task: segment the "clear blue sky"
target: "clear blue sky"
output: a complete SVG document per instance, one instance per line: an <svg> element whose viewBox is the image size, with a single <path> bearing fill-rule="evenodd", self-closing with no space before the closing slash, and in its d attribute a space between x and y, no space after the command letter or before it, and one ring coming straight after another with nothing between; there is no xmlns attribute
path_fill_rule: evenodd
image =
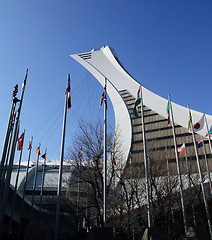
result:
<svg viewBox="0 0 212 240"><path fill-rule="evenodd" d="M72 109L68 113L66 145L66 153L71 144L74 135L77 131L77 121L81 119L92 121L96 121L103 118L103 111L99 112L99 103L102 92L102 88L94 78L81 66L71 58L70 54L89 51L93 48L97 49L107 44L115 49L117 55L122 64L133 77L150 90L166 98L169 93L175 103L185 106L189 103L191 108L205 113L212 114L211 102L212 68L212 0L198 0L148 0L127 1L115 0L101 1L97 0L81 1L66 0L60 1L43 1L39 0L33 1L0 1L0 81L1 85L0 92L1 97L0 106L1 111L0 118L0 146L2 150L11 104L11 96L15 83L19 84L20 91L26 68L29 68L28 82L25 93L21 117L21 132L26 128L26 133L23 160L27 160L27 147L30 137L34 136L32 159L36 159L35 150L40 141L42 153L47 146L47 158L52 159L59 159L64 99L67 75L71 74ZM109 106L109 122L113 123L113 110ZM16 153L16 161L20 154Z"/></svg>

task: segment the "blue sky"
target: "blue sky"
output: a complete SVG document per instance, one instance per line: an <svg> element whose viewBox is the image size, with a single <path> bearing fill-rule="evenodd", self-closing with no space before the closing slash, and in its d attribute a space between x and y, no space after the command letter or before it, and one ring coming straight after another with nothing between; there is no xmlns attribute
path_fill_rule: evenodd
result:
<svg viewBox="0 0 212 240"><path fill-rule="evenodd" d="M67 73L71 74L72 109L68 113L66 143L66 154L71 145L74 135L78 132L77 125L80 119L87 121L97 121L103 119L103 111L99 111L99 103L102 92L102 88L94 78L81 66L71 58L70 54L89 51L93 48L97 49L105 45L112 46L122 64L133 77L146 87L161 96L166 98L169 93L175 102L186 107L188 103L191 108L212 115L211 102L212 55L212 0L186 0L148 0L131 1L109 0L104 2L95 0L83 1L64 0L60 1L28 1L0 1L0 81L1 85L0 92L1 96L0 107L1 111L0 120L0 145L2 149L11 105L11 96L15 83L19 84L19 97L26 68L29 68L28 82L26 88L21 116L21 132L26 128L26 135L23 156L23 160L27 160L27 147L30 137L34 136L32 159L36 159L35 150L38 144L41 143L41 153L47 148L47 158L52 159L59 159L63 111ZM108 113L109 124L113 125L113 112L110 105ZM16 153L16 161L20 154Z"/></svg>

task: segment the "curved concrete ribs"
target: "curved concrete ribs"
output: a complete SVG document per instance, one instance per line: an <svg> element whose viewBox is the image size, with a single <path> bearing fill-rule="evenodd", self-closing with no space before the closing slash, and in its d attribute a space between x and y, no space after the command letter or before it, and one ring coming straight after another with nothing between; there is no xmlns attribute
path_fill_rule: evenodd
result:
<svg viewBox="0 0 212 240"><path fill-rule="evenodd" d="M112 103L114 109L115 117L115 129L119 128L119 132L121 133L122 145L124 150L123 154L124 164L127 161L129 154L132 142L132 127L130 115L124 101L119 93L122 90L127 90L135 99L140 83L131 77L121 65L118 60L113 50L109 46L105 46L98 50L92 50L89 52L70 55L83 66L104 86L104 78L106 77L109 81L108 87L107 91ZM150 91L146 88L142 86L142 90L144 105L165 118L167 118L167 114L166 110L167 106L167 100ZM172 102L173 114L174 112L175 123L187 128L188 122L188 109ZM201 118L203 113L191 110L192 114L193 123L197 121ZM212 122L212 116L206 115L209 126L211 126ZM205 136L206 132L206 125L202 130L198 132L200 135Z"/></svg>

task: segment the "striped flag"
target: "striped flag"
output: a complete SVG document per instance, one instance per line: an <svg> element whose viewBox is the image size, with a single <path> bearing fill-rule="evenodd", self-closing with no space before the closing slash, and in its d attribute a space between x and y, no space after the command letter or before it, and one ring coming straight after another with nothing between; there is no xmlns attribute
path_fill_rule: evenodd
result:
<svg viewBox="0 0 212 240"><path fill-rule="evenodd" d="M188 131L190 132L191 131L191 127L192 121L191 113L189 114L188 125Z"/></svg>
<svg viewBox="0 0 212 240"><path fill-rule="evenodd" d="M17 149L19 152L22 148L23 144L24 133L24 131L18 139L18 144Z"/></svg>
<svg viewBox="0 0 212 240"><path fill-rule="evenodd" d="M39 146L36 150L36 155L40 155L40 148Z"/></svg>
<svg viewBox="0 0 212 240"><path fill-rule="evenodd" d="M134 104L133 111L134 116L137 118L141 117L139 115L139 106L141 103L141 97L142 99L141 92L141 87L140 85L137 93L137 98Z"/></svg>
<svg viewBox="0 0 212 240"><path fill-rule="evenodd" d="M13 98L17 95L18 91L18 85L17 83L14 87L14 89L12 95Z"/></svg>
<svg viewBox="0 0 212 240"><path fill-rule="evenodd" d="M32 149L32 137L29 142L28 150Z"/></svg>
<svg viewBox="0 0 212 240"><path fill-rule="evenodd" d="M179 157L185 150L185 143L183 143L182 146L181 145L178 149L178 151Z"/></svg>
<svg viewBox="0 0 212 240"><path fill-rule="evenodd" d="M170 106L170 100L168 100L167 107L168 120L167 124L169 125L170 121L170 108L171 104Z"/></svg>
<svg viewBox="0 0 212 240"><path fill-rule="evenodd" d="M103 102L104 101L106 106L106 110L108 110L107 105L106 91L106 83L101 97L100 102L99 110L100 110Z"/></svg>
<svg viewBox="0 0 212 240"><path fill-rule="evenodd" d="M15 104L12 109L11 117L10 122L11 125L13 125L15 121L15 115L16 117L15 108Z"/></svg>

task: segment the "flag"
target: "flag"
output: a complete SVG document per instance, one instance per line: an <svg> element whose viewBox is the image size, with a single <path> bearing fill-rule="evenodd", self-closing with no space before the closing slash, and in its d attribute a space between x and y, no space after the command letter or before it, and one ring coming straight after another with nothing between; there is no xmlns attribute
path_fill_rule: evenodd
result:
<svg viewBox="0 0 212 240"><path fill-rule="evenodd" d="M191 127L192 121L191 113L189 114L188 125L188 131L190 132L191 131Z"/></svg>
<svg viewBox="0 0 212 240"><path fill-rule="evenodd" d="M14 89L12 95L13 98L17 95L18 91L18 85L17 83L14 87Z"/></svg>
<svg viewBox="0 0 212 240"><path fill-rule="evenodd" d="M18 144L17 149L19 152L22 148L23 144L24 133L24 131L18 139Z"/></svg>
<svg viewBox="0 0 212 240"><path fill-rule="evenodd" d="M197 144L197 148L199 148L203 146L203 139L200 139Z"/></svg>
<svg viewBox="0 0 212 240"><path fill-rule="evenodd" d="M82 149L81 149L78 155L79 159L80 158L83 156L83 152Z"/></svg>
<svg viewBox="0 0 212 240"><path fill-rule="evenodd" d="M169 125L170 121L170 108L171 104L170 106L170 100L168 100L167 107L168 120L167 124Z"/></svg>
<svg viewBox="0 0 212 240"><path fill-rule="evenodd" d="M141 86L140 86L137 92L137 99L141 98Z"/></svg>
<svg viewBox="0 0 212 240"><path fill-rule="evenodd" d="M68 109L72 108L71 107L71 100L70 87L70 82L68 82L68 86L66 90L65 94L67 94L67 101Z"/></svg>
<svg viewBox="0 0 212 240"><path fill-rule="evenodd" d="M179 156L185 151L185 143L183 143L181 147L178 148L178 152Z"/></svg>
<svg viewBox="0 0 212 240"><path fill-rule="evenodd" d="M28 150L31 149L32 149L32 137L29 142Z"/></svg>
<svg viewBox="0 0 212 240"><path fill-rule="evenodd" d="M45 153L42 155L41 156L45 161L47 158L46 153Z"/></svg>
<svg viewBox="0 0 212 240"><path fill-rule="evenodd" d="M16 113L15 112L15 104L12 109L10 121L10 124L14 124L15 120Z"/></svg>
<svg viewBox="0 0 212 240"><path fill-rule="evenodd" d="M204 113L203 115L198 122L196 122L193 126L195 132L197 132L201 130L201 128L202 130L205 124L205 120Z"/></svg>
<svg viewBox="0 0 212 240"><path fill-rule="evenodd" d="M39 146L36 150L36 155L40 155L40 148Z"/></svg>
<svg viewBox="0 0 212 240"><path fill-rule="evenodd" d="M16 103L20 101L17 97L14 97L13 99L13 103Z"/></svg>
<svg viewBox="0 0 212 240"><path fill-rule="evenodd" d="M209 131L209 135L212 135L212 125ZM206 133L206 136L208 136L208 133Z"/></svg>
<svg viewBox="0 0 212 240"><path fill-rule="evenodd" d="M106 106L106 110L108 110L107 105L106 92L106 83L101 97L100 102L99 110L100 110L103 102L104 101Z"/></svg>
<svg viewBox="0 0 212 240"><path fill-rule="evenodd" d="M141 117L139 115L139 106L141 103L141 96L142 98L141 93L141 86L140 86L137 93L137 98L134 104L133 111L133 113L136 118L137 118Z"/></svg>
<svg viewBox="0 0 212 240"><path fill-rule="evenodd" d="M114 158L113 163L115 166L116 164L116 162Z"/></svg>

